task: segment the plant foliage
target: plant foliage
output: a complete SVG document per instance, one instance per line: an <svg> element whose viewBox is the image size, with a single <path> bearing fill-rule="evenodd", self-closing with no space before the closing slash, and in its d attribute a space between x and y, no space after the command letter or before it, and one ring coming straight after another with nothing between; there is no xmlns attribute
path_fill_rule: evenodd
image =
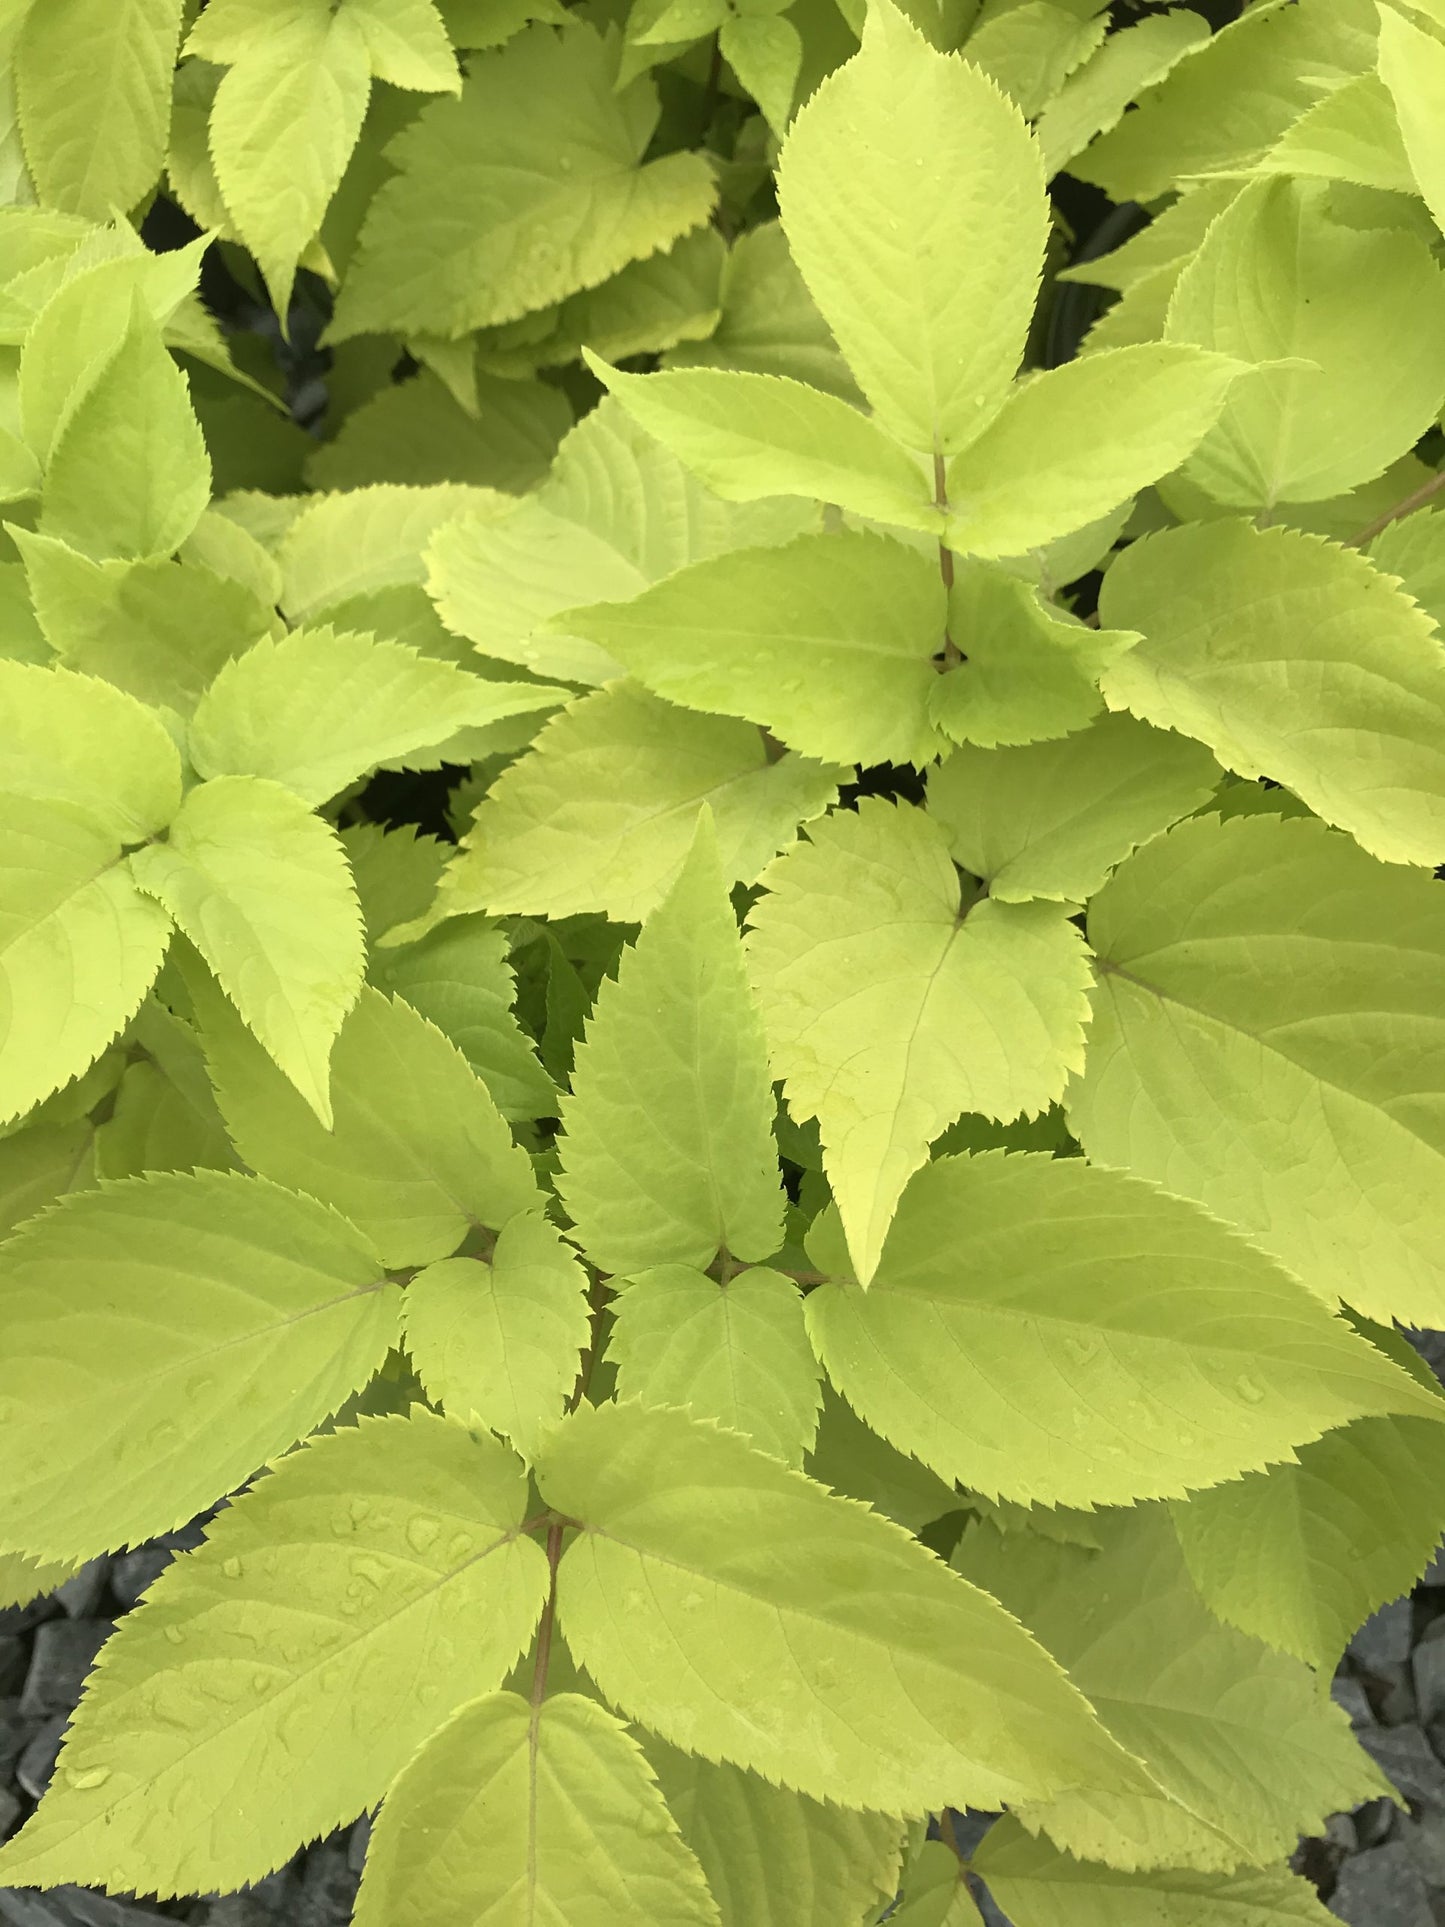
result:
<svg viewBox="0 0 1445 1927"><path fill-rule="evenodd" d="M380 1808L355 1917L363 1927L968 1927L983 1880L1018 1927L1303 1927L1329 1918L1284 1860L1329 1812L1389 1790L1321 1686L1355 1625L1419 1574L1445 1526L1445 1399L1395 1328L1445 1325L1444 511L1445 7L1437 0L1256 0L1242 9L1005 0L14 0L0 8L0 1436L0 1583L19 1601L88 1558L210 1514L204 1544L169 1567L103 1650L39 1811L0 1852L0 1885L89 1884L164 1897L245 1886L329 1829ZM971 1861L948 1846L962 1807L1006 1812ZM1077 246L1112 199L1111 250Z"/></svg>

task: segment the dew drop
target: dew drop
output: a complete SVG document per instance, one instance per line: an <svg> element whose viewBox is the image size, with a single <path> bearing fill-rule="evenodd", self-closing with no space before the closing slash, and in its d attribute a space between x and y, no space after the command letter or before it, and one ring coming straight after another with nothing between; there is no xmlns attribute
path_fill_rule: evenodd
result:
<svg viewBox="0 0 1445 1927"><path fill-rule="evenodd" d="M169 1624L163 1628L163 1635L168 1642L174 1645L182 1643L185 1636L181 1626Z"/></svg>
<svg viewBox="0 0 1445 1927"><path fill-rule="evenodd" d="M469 1556L474 1549L475 1542L472 1536L467 1534L458 1534L451 1541L448 1548L448 1557L453 1562L459 1562Z"/></svg>
<svg viewBox="0 0 1445 1927"><path fill-rule="evenodd" d="M441 1529L440 1522L425 1515L417 1515L408 1522L405 1531L406 1540L413 1550L423 1554L436 1541Z"/></svg>
<svg viewBox="0 0 1445 1927"><path fill-rule="evenodd" d="M74 1788L85 1790L96 1788L104 1784L111 1776L111 1769L104 1766L95 1766L87 1768L79 1768L69 1769L65 1775L66 1782Z"/></svg>
<svg viewBox="0 0 1445 1927"><path fill-rule="evenodd" d="M1236 1389L1241 1398L1252 1404L1262 1403L1266 1396L1265 1387L1254 1377L1242 1374L1236 1381Z"/></svg>
<svg viewBox="0 0 1445 1927"><path fill-rule="evenodd" d="M357 1554L350 1557L349 1568L356 1579L374 1587L380 1587L388 1574L388 1567L386 1562L377 1556L368 1554Z"/></svg>
<svg viewBox="0 0 1445 1927"><path fill-rule="evenodd" d="M349 1511L350 1520L356 1525L362 1524L370 1517L372 1510L370 1502L362 1498L355 1498L350 1502Z"/></svg>
<svg viewBox="0 0 1445 1927"><path fill-rule="evenodd" d="M188 1398L198 1402L204 1400L213 1391L215 1380L210 1374L199 1374L186 1379L185 1392Z"/></svg>
<svg viewBox="0 0 1445 1927"><path fill-rule="evenodd" d="M683 1609L689 1611L694 1611L703 1604L703 1595L694 1591L685 1595L681 1602Z"/></svg>
<svg viewBox="0 0 1445 1927"><path fill-rule="evenodd" d="M1100 1346L1096 1339L1077 1334L1066 1334L1063 1341L1066 1352L1077 1364L1088 1364L1097 1354Z"/></svg>
<svg viewBox="0 0 1445 1927"><path fill-rule="evenodd" d="M223 1561L221 1570L225 1577L232 1580L238 1579L242 1576L243 1568L241 1559L233 1555Z"/></svg>

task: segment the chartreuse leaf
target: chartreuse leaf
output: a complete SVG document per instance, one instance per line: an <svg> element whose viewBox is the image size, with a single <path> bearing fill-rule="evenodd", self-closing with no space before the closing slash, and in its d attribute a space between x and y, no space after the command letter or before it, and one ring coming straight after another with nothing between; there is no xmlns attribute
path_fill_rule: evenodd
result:
<svg viewBox="0 0 1445 1927"><path fill-rule="evenodd" d="M930 717L950 739L987 748L1025 744L1067 735L1083 728L1104 709L1098 681L1108 665L1138 640L1134 633L1092 629L1053 605L1042 602L1032 585L1006 570L979 562L956 565L948 602L948 634L964 659L936 677L928 690Z"/></svg>
<svg viewBox="0 0 1445 1927"><path fill-rule="evenodd" d="M994 79L1028 120L1037 117L1071 72L1084 62L1105 36L1106 22L1087 16L1094 11L1090 4L1070 6L1050 0L1012 0L1012 4L988 11L970 28L964 49L967 60Z"/></svg>
<svg viewBox="0 0 1445 1927"><path fill-rule="evenodd" d="M620 43L579 22L562 35L538 25L473 63L459 100L432 104L389 145L388 158L398 170L371 200L355 258L338 301L332 339L385 330L456 337L472 329L503 323L605 281L631 261L654 253L707 220L717 194L710 165L701 154L674 152L643 162L660 110L646 78L618 87Z"/></svg>
<svg viewBox="0 0 1445 1927"><path fill-rule="evenodd" d="M1112 31L1089 60L1072 72L1038 117L1035 129L1049 178L1065 167L1100 133L1116 126L1139 95L1157 83L1187 54L1209 37L1208 23L1196 12L1182 8Z"/></svg>
<svg viewBox="0 0 1445 1927"><path fill-rule="evenodd" d="M953 1490L920 1462L896 1450L864 1424L824 1379L816 1440L808 1456L806 1468L815 1479L846 1497L860 1500L914 1533L961 1505Z"/></svg>
<svg viewBox="0 0 1445 1927"><path fill-rule="evenodd" d="M1216 1874L1161 1869L1147 1874L1130 1874L1078 1860L1033 1837L1013 1818L1004 1818L990 1829L971 1863L1016 1927L1330 1927L1336 1916L1325 1910L1312 1884L1282 1866Z"/></svg>
<svg viewBox="0 0 1445 1927"><path fill-rule="evenodd" d="M1228 355L1186 349L1182 343L1147 343L1089 355L1035 375L1014 387L982 434L948 464L946 543L958 552L990 559L1016 555L1092 522L1179 465L1198 445L1217 420L1231 385L1246 368Z"/></svg>
<svg viewBox="0 0 1445 1927"><path fill-rule="evenodd" d="M187 40L189 52L230 66L216 90L209 123L209 148L219 189L234 228L261 266L277 313L287 315L296 266L319 227L359 136L370 95L371 65L367 37L353 7L324 0L279 0L258 20L248 0L231 0L231 5L209 6Z"/></svg>
<svg viewBox="0 0 1445 1927"><path fill-rule="evenodd" d="M798 537L781 548L741 549L692 564L629 600L569 609L559 622L601 647L655 694L693 709L738 716L768 728L801 754L844 763L928 762L943 745L929 718L930 698L939 679L934 658L943 647L947 600L936 560L884 535L855 530Z"/></svg>
<svg viewBox="0 0 1445 1927"><path fill-rule="evenodd" d="M1203 745L1169 731L1155 729L1124 715L1103 716L1076 733L1049 742L995 749L959 747L928 778L928 811L944 828L954 860L984 883L992 900L1014 903L1036 897L1083 903L1134 848L1207 802L1221 777L1218 766Z"/></svg>
<svg viewBox="0 0 1445 1927"><path fill-rule="evenodd" d="M528 1491L521 1463L496 1441L413 1406L410 1417L365 1418L290 1455L211 1524L204 1547L170 1566L107 1645L44 1807L0 1853L0 1879L28 1885L72 1881L168 1895L239 1886L278 1866L299 1846L376 1804L414 1752L457 1707L497 1688L530 1638L545 1599L548 1572L541 1548L519 1533Z"/></svg>
<svg viewBox="0 0 1445 1927"><path fill-rule="evenodd" d="M1355 228L1330 219L1328 183L1267 178L1247 186L1215 222L1179 278L1168 310L1168 337L1258 362L1285 357L1292 366L1259 369L1231 393L1219 423L1186 465L1185 474L1219 501L1251 508L1331 497L1377 475L1414 444L1445 401L1445 372L1428 344L1445 326L1445 279L1422 238L1398 226ZM1371 301L1358 301L1360 287L1371 288Z"/></svg>
<svg viewBox="0 0 1445 1927"><path fill-rule="evenodd" d="M517 1215L501 1228L490 1261L453 1257L427 1267L408 1286L404 1311L407 1349L429 1395L454 1417L476 1418L511 1441L527 1458L534 1458L547 1429L560 1418L577 1379L589 1327L586 1277L574 1254L540 1212Z"/></svg>
<svg viewBox="0 0 1445 1927"><path fill-rule="evenodd" d="M835 1223L815 1226L808 1248L816 1263L841 1276L808 1294L807 1327L831 1381L874 1430L951 1481L1027 1504L1091 1506L1178 1495L1294 1455L1292 1449L1364 1414L1445 1415L1445 1405L1368 1345L1266 1255L1192 1205L1127 1176L1069 1159L996 1153L940 1159L917 1174L903 1196L869 1290L850 1282Z"/></svg>
<svg viewBox="0 0 1445 1927"><path fill-rule="evenodd" d="M1403 1416L1362 1418L1298 1449L1296 1462L1198 1492L1173 1507L1174 1523L1192 1579L1213 1612L1270 1645L1295 1654L1328 1676L1351 1634L1376 1608L1406 1592L1423 1571L1445 1528L1440 1495L1445 1474L1445 1432L1432 1420ZM1435 1390L1434 1378L1405 1341L1375 1325L1365 1334Z"/></svg>
<svg viewBox="0 0 1445 1927"><path fill-rule="evenodd" d="M341 1026L331 1058L331 1126L326 1128L214 986L199 977L193 987L206 1055L221 1111L234 1144L253 1169L325 1201L364 1229L390 1266L423 1264L452 1253L474 1225L494 1230L540 1202L528 1159L513 1139L486 1090L451 1043L407 1005L365 985Z"/></svg>
<svg viewBox="0 0 1445 1927"><path fill-rule="evenodd" d="M143 701L189 712L222 665L257 642L270 628L275 616L249 586L193 561L107 559L98 562L53 538L16 529L12 535L22 555L36 616L50 646L68 667L112 683Z"/></svg>
<svg viewBox="0 0 1445 1927"><path fill-rule="evenodd" d="M1445 1322L1445 1184L1445 1088L1438 987L1445 958L1445 905L1432 879L1377 864L1344 837L1308 820L1255 816L1227 822L1208 816L1178 826L1131 857L1092 901L1088 931L1100 974L1085 1070L1068 1095L1071 1127L1091 1157L1158 1181L1233 1221L1323 1297L1339 1295L1372 1317L1428 1327Z"/></svg>
<svg viewBox="0 0 1445 1927"><path fill-rule="evenodd" d="M613 1404L578 1408L551 1437L535 1475L545 1501L583 1526L561 1557L557 1594L559 1622L569 1649L611 1702L689 1752L747 1767L814 1797L887 1810L969 1802L986 1807L1071 1786L1127 1790L1148 1785L1131 1759L1104 1737L1086 1704L1044 1654L987 1595L956 1581L927 1550L890 1523L840 1499L732 1434L667 1410Z"/></svg>
<svg viewBox="0 0 1445 1927"><path fill-rule="evenodd" d="M299 629L277 642L268 638L223 668L202 699L189 727L190 760L202 776L253 775L279 782L308 802L319 805L381 762L423 768L441 763L439 749L456 731L555 706L568 692L534 684L489 682L395 642L323 626Z"/></svg>
<svg viewBox="0 0 1445 1927"><path fill-rule="evenodd" d="M787 376L856 404L863 399L793 260L780 224L775 219L743 231L728 250L717 292L721 313L715 330L704 340L680 344L663 358L666 368L705 366Z"/></svg>
<svg viewBox="0 0 1445 1927"><path fill-rule="evenodd" d="M625 374L588 355L587 364L639 425L667 447L715 493L726 500L751 501L771 495L798 495L823 499L861 515L929 532L941 527L943 519L921 465L866 416L834 397L782 376L696 369L641 375Z"/></svg>
<svg viewBox="0 0 1445 1927"><path fill-rule="evenodd" d="M512 1011L516 985L507 959L508 935L481 916L453 916L412 943L374 951L369 974L378 987L399 996L453 1041L486 1085L504 1118L555 1117L558 1108L557 1089L537 1059L536 1050Z"/></svg>
<svg viewBox="0 0 1445 1927"><path fill-rule="evenodd" d="M25 1605L56 1588L76 1571L76 1564L70 1561L46 1564L31 1560L23 1554L0 1554L0 1606Z"/></svg>
<svg viewBox="0 0 1445 1927"><path fill-rule="evenodd" d="M17 1226L71 1189L86 1188L95 1179L95 1131L87 1119L69 1123L31 1123L0 1138L0 1237L8 1236Z"/></svg>
<svg viewBox="0 0 1445 1927"><path fill-rule="evenodd" d="M697 825L689 853L666 896L648 916L633 949L624 953L615 978L604 979L573 1068L571 1095L562 1101L561 1165L556 1187L591 1263L607 1272L624 1274L667 1263L705 1267L722 1251L745 1262L767 1258L782 1245L784 1201L772 1128L775 1107L762 1028L745 973L738 930L710 811Z"/></svg>
<svg viewBox="0 0 1445 1927"><path fill-rule="evenodd" d="M376 78L397 87L429 92L459 92L460 82L456 58L444 23L432 0L343 0L359 28Z"/></svg>
<svg viewBox="0 0 1445 1927"><path fill-rule="evenodd" d="M650 1734L643 1744L683 1838L696 1854L720 1910L722 1927L837 1927L838 1922L854 1923L888 1902L896 1892L902 1824L897 1818L824 1804L735 1767L685 1754Z"/></svg>
<svg viewBox="0 0 1445 1927"><path fill-rule="evenodd" d="M1437 511L1415 512L1391 523L1372 541L1367 552L1378 569L1398 579L1408 594L1428 613L1439 629L1445 630L1445 515Z"/></svg>
<svg viewBox="0 0 1445 1927"><path fill-rule="evenodd" d="M781 137L786 130L805 54L804 44L798 27L768 4L729 11L723 20L719 36L719 50L755 100L773 132Z"/></svg>
<svg viewBox="0 0 1445 1927"><path fill-rule="evenodd" d="M1325 95L1289 127L1273 148L1254 165L1253 172L1343 180L1391 193L1414 194L1415 182L1402 140L1397 112L1389 91L1377 72L1358 75Z"/></svg>
<svg viewBox="0 0 1445 1927"><path fill-rule="evenodd" d="M211 467L200 428L191 407L188 387L137 292L125 334L93 382L65 418L47 463L41 497L40 530L97 559L163 556L177 549L197 524L211 494Z"/></svg>
<svg viewBox="0 0 1445 1927"><path fill-rule="evenodd" d="M0 660L0 789L30 798L72 806L119 842L137 843L166 828L181 804L181 764L177 750L160 719L138 701L101 680L66 669Z"/></svg>
<svg viewBox="0 0 1445 1927"><path fill-rule="evenodd" d="M620 666L597 645L563 632L556 618L566 609L600 601L627 601L658 580L693 562L736 548L787 540L817 521L814 505L778 500L734 505L710 493L609 396L564 438L551 474L542 487L504 516L459 516L438 531L430 544L428 587L447 626L487 654L566 681L600 683L620 674Z"/></svg>
<svg viewBox="0 0 1445 1927"><path fill-rule="evenodd" d="M1246 163L1263 153L1324 90L1369 69L1375 61L1375 8L1370 0L1306 0L1300 5L1258 5L1205 40L1144 95L1121 121L1069 167L1072 174L1101 186L1114 200L1156 201L1183 177Z"/></svg>
<svg viewBox="0 0 1445 1927"><path fill-rule="evenodd" d="M441 1920L558 1922L591 1927L718 1927L720 1916L696 1858L677 1829L646 1757L626 1726L593 1699L568 1691L530 1704L515 1692L496 1692L463 1708L410 1761L388 1794L370 1842L355 1915L357 1927L432 1927Z"/></svg>
<svg viewBox="0 0 1445 1927"><path fill-rule="evenodd" d="M1099 1551L981 1527L968 1532L952 1558L958 1570L996 1595L1064 1666L1118 1743L1145 1762L1160 1790L1151 1795L1086 1790L1016 1807L1020 1820L1063 1850L1125 1871L1171 1866L1225 1874L1246 1861L1263 1866L1292 1850L1300 1835L1318 1831L1328 1814L1379 1796L1386 1783L1352 1737L1346 1719L1299 1661L1269 1649L1213 1618L1191 1586L1165 1507L1137 1507L1098 1515Z"/></svg>
<svg viewBox="0 0 1445 1927"><path fill-rule="evenodd" d="M778 848L792 840L798 824L819 815L834 799L841 770L790 754L772 763L759 732L748 723L680 711L642 690L616 684L576 701L547 722L530 752L504 771L484 800L441 889L436 911L445 916L481 909L553 916L600 911L618 921L641 921L665 895L691 846L700 806L713 810L724 876L751 882Z"/></svg>
<svg viewBox="0 0 1445 1927"><path fill-rule="evenodd" d="M758 1448L799 1467L813 1442L820 1398L819 1371L803 1316L803 1300L794 1281L764 1267L750 1268L721 1283L686 1265L666 1264L630 1281L618 1302L607 1356L616 1365L618 1397L685 1409L698 1419L710 1418L749 1437Z"/></svg>
<svg viewBox="0 0 1445 1927"><path fill-rule="evenodd" d="M165 154L172 78L182 17L181 0L55 0L19 9L25 17L13 55L15 88L25 158L42 202L98 221L137 205L154 185Z"/></svg>
<svg viewBox="0 0 1445 1927"><path fill-rule="evenodd" d="M1059 905L978 902L966 907L942 830L920 810L865 798L855 812L838 812L813 827L811 837L771 865L762 878L766 893L751 912L748 957L773 1060L795 1119L818 1118L827 1170L859 1279L871 1279L899 1196L940 1132L967 1110L1005 1121L1042 1110L1059 1097L1069 1071L1081 1068L1090 976L1082 941Z"/></svg>
<svg viewBox="0 0 1445 1927"><path fill-rule="evenodd" d="M1260 530L1233 518L1164 532L1132 545L1109 571L1101 598L1102 618L1140 628L1146 639L1109 667L1103 684L1111 705L1201 739L1239 776L1271 776L1385 862L1434 865L1445 859L1445 663L1433 621L1363 556L1312 534L1284 528Z"/></svg>
<svg viewBox="0 0 1445 1927"><path fill-rule="evenodd" d="M126 1065L115 1091L110 1115L94 1127L94 1167L99 1178L116 1179L158 1171L187 1171L197 1168L236 1169L237 1161L213 1096L200 1043L193 1029L153 997L143 1004L129 1032L132 1048L143 1052Z"/></svg>
<svg viewBox="0 0 1445 1927"><path fill-rule="evenodd" d="M175 1527L249 1477L259 1463L293 1444L370 1378L397 1335L400 1300L366 1237L323 1205L258 1178L197 1171L151 1175L71 1195L21 1229L5 1247L0 1319L5 1338L0 1383L12 1419L8 1450L14 1472L0 1501L0 1539L46 1558L83 1558Z"/></svg>
<svg viewBox="0 0 1445 1927"><path fill-rule="evenodd" d="M65 801L0 794L0 1120L18 1117L89 1067L134 1012L159 970L171 929L164 912L136 889L123 860L119 838L99 825L91 813Z"/></svg>
<svg viewBox="0 0 1445 1927"><path fill-rule="evenodd" d="M829 75L797 115L779 161L778 188L782 220L795 262L883 427L914 449L950 455L971 443L1001 407L1020 361L1041 270L1048 220L1041 159L1019 111L981 71L935 50L890 0L877 0L868 10L859 54Z"/></svg>
<svg viewBox="0 0 1445 1927"><path fill-rule="evenodd" d="M265 778L226 775L189 791L165 841L136 850L129 862L137 884L160 902L201 954L249 1027L328 1129L331 1123L328 1064L333 1041L361 986L363 945L358 908L343 850L331 829L288 790Z"/></svg>
<svg viewBox="0 0 1445 1927"><path fill-rule="evenodd" d="M426 574L425 550L435 531L458 515L501 516L515 506L509 497L487 488L448 483L428 487L382 484L306 499L286 528L279 555L283 577L280 605L294 624L311 620L353 597L398 584L423 582Z"/></svg>
<svg viewBox="0 0 1445 1927"><path fill-rule="evenodd" d="M1387 5L1380 7L1379 72L1393 101L1400 132L1415 180L1438 226L1445 230L1445 138L1442 134L1442 116L1445 112L1445 45L1402 11Z"/></svg>

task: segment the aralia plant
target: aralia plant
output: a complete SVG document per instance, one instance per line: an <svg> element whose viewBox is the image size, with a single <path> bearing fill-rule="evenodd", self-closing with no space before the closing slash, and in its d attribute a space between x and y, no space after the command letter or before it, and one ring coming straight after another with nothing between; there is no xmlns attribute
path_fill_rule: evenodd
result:
<svg viewBox="0 0 1445 1927"><path fill-rule="evenodd" d="M1445 1320L1445 601L1439 414L1445 399L1445 9L1438 0L1262 0L1229 24L1069 0L715 0L209 0L41 0L0 9L5 541L0 610L0 1588L21 1602L96 1554L210 1516L103 1649L39 1810L0 1852L0 1882L173 1896L242 1887L334 1827L375 1809L358 1927L967 1927L983 1882L1017 1927L1302 1927L1330 1919L1286 1857L1331 1812L1390 1791L1326 1690L1349 1632L1424 1568L1445 1523L1445 1399L1401 1332ZM327 307L331 401L314 439L280 414L258 335L224 334L194 290L205 257L272 302L295 338ZM1062 178L1138 205L1137 232L1061 274ZM452 837L387 824L376 773L446 769ZM1068 358L1047 351L1063 285L1118 294ZM136 229L158 184L196 238L160 249ZM970 1856L953 1816L1003 1814Z"/></svg>

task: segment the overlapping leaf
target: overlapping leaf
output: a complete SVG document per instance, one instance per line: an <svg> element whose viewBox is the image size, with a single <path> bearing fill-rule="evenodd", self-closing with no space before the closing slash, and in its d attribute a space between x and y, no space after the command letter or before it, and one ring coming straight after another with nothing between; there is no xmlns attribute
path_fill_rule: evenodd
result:
<svg viewBox="0 0 1445 1927"><path fill-rule="evenodd" d="M859 1279L871 1279L899 1196L940 1132L966 1110L1005 1120L1044 1109L1060 1095L1069 1070L1081 1067L1089 972L1081 941L1059 905L978 902L966 907L942 830L920 810L864 800L856 813L836 813L764 873L765 895L751 913L748 953L774 1066L796 1118L818 1117L825 1162Z"/></svg>
<svg viewBox="0 0 1445 1927"><path fill-rule="evenodd" d="M616 978L605 980L574 1063L571 1096L562 1102L563 1137L557 1187L587 1257L604 1271L626 1274L660 1264L707 1266L721 1250L744 1262L765 1259L782 1244L784 1203L772 1130L774 1106L762 1028L747 982L738 931L710 815L700 824L678 877L621 960Z"/></svg>
<svg viewBox="0 0 1445 1927"><path fill-rule="evenodd" d="M805 1304L809 1331L832 1382L874 1430L951 1481L1027 1504L1090 1506L1177 1495L1295 1455L1292 1449L1365 1414L1412 1414L1438 1425L1439 1401L1358 1337L1264 1254L1193 1207L1130 1178L1070 1159L995 1154L940 1159L916 1175L902 1199L868 1291L846 1281L846 1255L825 1218L808 1241L814 1262L845 1278L812 1291Z"/></svg>
<svg viewBox="0 0 1445 1927"><path fill-rule="evenodd" d="M363 1419L289 1457L210 1527L204 1548L171 1566L112 1640L70 1733L47 1805L0 1853L0 1880L28 1884L76 1881L164 1895L236 1887L277 1867L301 1845L375 1804L419 1745L458 1707L497 1688L532 1633L546 1594L546 1563L539 1546L518 1534L527 1497L523 1467L504 1446L415 1408L410 1417Z"/></svg>
<svg viewBox="0 0 1445 1927"><path fill-rule="evenodd" d="M734 1436L668 1411L616 1405L581 1408L553 1435L536 1473L543 1498L584 1528L563 1553L558 1579L558 1619L571 1651L614 1705L695 1754L747 1767L814 1797L885 1810L972 1802L983 1807L1072 1784L1115 1789L1145 1785L1132 1761L1104 1737L1084 1702L1032 1640L985 1594L955 1580L932 1555L892 1525L838 1498Z"/></svg>
<svg viewBox="0 0 1445 1927"><path fill-rule="evenodd" d="M1445 1321L1441 1162L1445 1149L1445 1030L1439 992L1445 949L1445 905L1431 879L1375 863L1348 839L1313 822L1258 816L1225 823L1208 816L1180 825L1130 858L1092 901L1088 930L1100 974L1085 1071L1068 1096L1071 1125L1091 1157L1156 1180L1233 1221L1325 1298L1341 1297L1374 1318L1432 1327Z"/></svg>
<svg viewBox="0 0 1445 1927"><path fill-rule="evenodd" d="M0 1305L11 1476L0 1511L0 1538L46 1557L84 1558L177 1526L242 1482L267 1458L286 1449L367 1381L396 1337L400 1293L387 1285L376 1252L363 1235L317 1202L259 1179L214 1173L171 1173L72 1195L18 1233L5 1250Z"/></svg>

